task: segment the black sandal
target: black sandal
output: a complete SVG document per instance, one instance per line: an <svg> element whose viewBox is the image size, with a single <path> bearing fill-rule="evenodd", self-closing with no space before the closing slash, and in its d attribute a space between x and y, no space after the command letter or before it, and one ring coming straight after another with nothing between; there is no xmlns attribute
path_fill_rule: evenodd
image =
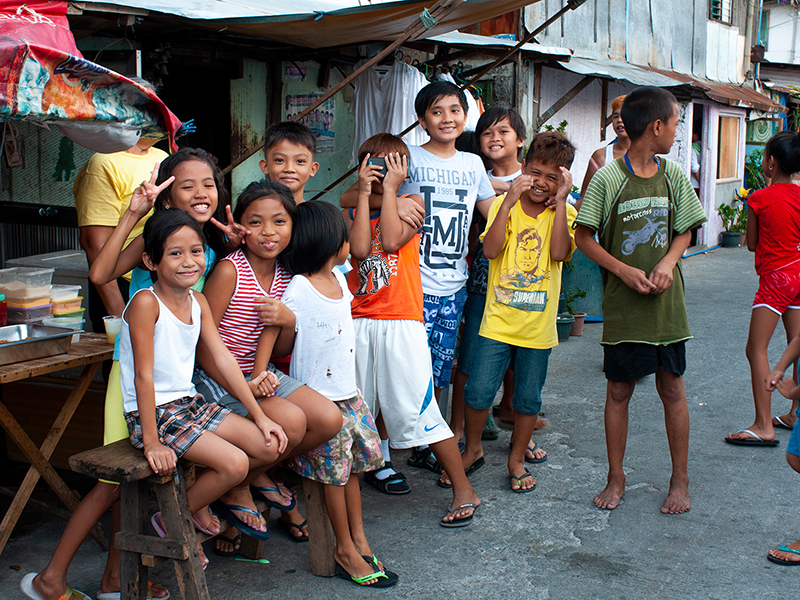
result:
<svg viewBox="0 0 800 600"><path fill-rule="evenodd" d="M375 471L366 472L364 475L364 481L382 493L392 495L403 495L411 492L411 488L406 479L403 473L397 472L381 480L375 475L382 470L392 468L391 462L386 462L384 467Z"/></svg>
<svg viewBox="0 0 800 600"><path fill-rule="evenodd" d="M228 557L239 554L239 548L235 547L241 545L241 536L238 532L232 537L225 536L221 533L217 535L212 546L212 550L217 556ZM217 540L226 541L234 546L234 550L230 551L224 551L217 548L216 543Z"/></svg>
<svg viewBox="0 0 800 600"><path fill-rule="evenodd" d="M442 473L443 469L428 447L422 450L416 448L412 448L412 455L407 460L407 465L417 468L424 468L438 474Z"/></svg>
<svg viewBox="0 0 800 600"><path fill-rule="evenodd" d="M287 536L292 540L299 543L308 541L308 535L304 534L300 536L295 535L295 531L302 533L302 528L307 525L307 520L305 520L301 523L299 525L293 522L278 518L277 523L284 531Z"/></svg>

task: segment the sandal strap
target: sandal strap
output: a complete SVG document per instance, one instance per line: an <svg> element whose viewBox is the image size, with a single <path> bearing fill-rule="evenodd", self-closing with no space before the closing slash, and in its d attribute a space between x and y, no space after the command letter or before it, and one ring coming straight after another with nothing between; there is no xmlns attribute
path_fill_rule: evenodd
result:
<svg viewBox="0 0 800 600"><path fill-rule="evenodd" d="M229 504L225 504L226 508L231 511L244 512L256 516L261 516L261 513L257 511L247 507L237 505Z"/></svg>
<svg viewBox="0 0 800 600"><path fill-rule="evenodd" d="M368 581L381 578L389 578L386 574L379 570L376 571L369 575L357 578L352 576L351 577L352 580L357 583L362 584Z"/></svg>

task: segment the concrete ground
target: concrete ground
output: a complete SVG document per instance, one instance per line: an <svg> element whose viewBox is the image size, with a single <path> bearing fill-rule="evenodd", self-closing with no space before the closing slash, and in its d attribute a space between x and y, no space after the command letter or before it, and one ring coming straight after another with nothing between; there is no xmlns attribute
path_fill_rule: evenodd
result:
<svg viewBox="0 0 800 600"><path fill-rule="evenodd" d="M483 502L471 526L450 531L437 524L450 500L448 492L436 486L433 473L404 467L414 492L400 497L383 496L368 486L363 489L365 527L375 552L401 579L390 591L359 588L342 580L318 578L311 574L307 546L291 542L277 530L267 545L268 564L239 562L210 555L207 582L213 599L288 598L366 598L378 595L414 599L481 598L572 599L789 597L798 595L797 571L767 562L766 550L800 538L797 503L800 479L784 462L789 431L778 431L779 448L746 448L722 443L726 433L751 425L753 414L748 366L744 354L751 303L757 286L752 254L742 249L723 249L684 260L689 319L695 339L688 343L686 385L692 427L690 443L691 511L678 517L659 513L668 486L670 463L661 405L651 376L640 383L632 401L626 461L627 489L623 504L612 512L597 510L590 501L605 483L606 461L603 422L604 378L601 371L600 324L588 324L584 335L560 345L552 354L543 407L552 427L535 437L549 453L549 461L533 468L539 486L532 494L516 495L509 491L504 467L510 432L503 431L499 440L484 444L487 465L471 478ZM17 585L26 572L40 570L46 563L63 528L63 521L38 509L28 508L0 559L0 600L22 598ZM93 540L85 542L70 572L70 584L91 594L97 592L105 557ZM172 569L167 562L153 571L150 578L176 590ZM771 346L771 364L775 363L785 344L780 326ZM784 414L790 402L775 394L773 414ZM394 464L405 464L406 452L393 453ZM4 512L9 500L1 498L0 507Z"/></svg>

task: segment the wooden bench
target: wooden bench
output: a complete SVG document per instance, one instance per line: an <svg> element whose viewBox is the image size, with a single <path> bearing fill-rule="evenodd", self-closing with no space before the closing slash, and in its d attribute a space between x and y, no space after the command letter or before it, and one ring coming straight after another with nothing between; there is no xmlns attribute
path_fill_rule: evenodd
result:
<svg viewBox="0 0 800 600"><path fill-rule="evenodd" d="M194 482L194 465L187 461L179 461L178 469L172 475L157 475L153 473L141 450L133 448L128 440L121 440L115 443L83 452L69 458L70 466L74 471L99 479L119 482L121 494L121 531L114 537L115 546L121 550L121 600L146 600L147 594L148 568L153 567L168 559L173 561L182 598L189 600L210 600L197 546L196 539L205 540L212 536L195 531L186 497L186 489ZM335 572L333 531L325 508L323 486L314 480L302 479L308 523L312 573L319 576L333 576ZM150 486L154 486L163 523L169 537L165 539L150 534L148 499ZM264 557L265 542L243 534L239 554L254 560ZM260 501L257 506L268 522L270 508ZM219 519L223 531L230 525L223 519Z"/></svg>

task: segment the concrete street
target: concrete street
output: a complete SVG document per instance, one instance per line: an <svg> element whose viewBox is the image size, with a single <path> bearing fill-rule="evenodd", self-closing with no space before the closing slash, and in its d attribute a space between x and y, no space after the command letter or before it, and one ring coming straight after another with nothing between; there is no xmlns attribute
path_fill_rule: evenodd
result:
<svg viewBox="0 0 800 600"><path fill-rule="evenodd" d="M692 427L690 442L691 512L678 517L659 513L668 488L670 463L662 411L652 376L640 382L633 396L626 458L627 490L623 503L613 512L597 510L590 500L605 484L606 462L603 416L605 381L601 369L600 324L588 324L582 337L569 339L553 351L542 407L552 426L535 437L549 454L549 461L531 468L539 483L533 494L511 494L504 463L511 432L503 431L498 441L484 442L487 464L471 478L483 502L471 526L455 530L438 527L451 494L435 485L435 474L402 466L414 490L409 496L385 497L366 485L363 490L365 526L376 555L401 578L399 584L388 591L361 589L343 580L318 578L311 574L307 546L289 541L277 528L265 551L270 564L247 563L216 557L206 545L211 564L206 572L211 597L218 600L262 598L368 598L377 596L420 599L519 598L529 599L768 598L798 597L800 571L767 562L767 550L800 539L800 477L785 464L785 449L790 432L778 429L779 448L749 448L723 444L725 434L751 425L753 417L749 370L744 353L752 299L757 287L752 254L743 249L721 249L684 260L688 311L694 339L687 344L686 386ZM17 584L26 573L44 568L65 522L36 508L28 508L0 559L0 600L23 598ZM91 539L84 544L70 571L70 584L92 595L97 591L106 556ZM151 579L177 591L171 566L167 562L151 572ZM774 364L786 345L780 325L771 345L770 361ZM772 414L785 414L790 402L775 393ZM404 465L408 452L393 453L394 465ZM52 497L43 483L36 497ZM9 498L1 497L0 507L4 512Z"/></svg>

